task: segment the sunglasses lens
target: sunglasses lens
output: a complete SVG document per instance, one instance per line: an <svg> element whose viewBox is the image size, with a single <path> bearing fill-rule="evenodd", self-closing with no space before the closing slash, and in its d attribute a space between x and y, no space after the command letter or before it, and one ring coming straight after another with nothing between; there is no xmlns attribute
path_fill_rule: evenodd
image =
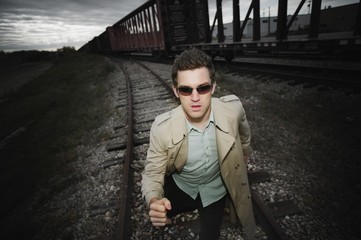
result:
<svg viewBox="0 0 361 240"><path fill-rule="evenodd" d="M192 94L193 90L194 89L186 86L182 86L184 87L179 87L178 90L179 94L180 94L184 96L190 96ZM205 86L201 86L197 88L196 89L199 94L205 94L209 92L211 88L212 85L203 85Z"/></svg>
<svg viewBox="0 0 361 240"><path fill-rule="evenodd" d="M211 85L207 85L199 87L198 86L197 90L199 94L205 94L209 92L211 88Z"/></svg>
<svg viewBox="0 0 361 240"><path fill-rule="evenodd" d="M189 87L180 87L179 86L178 91L181 95L188 96L192 94L193 89Z"/></svg>

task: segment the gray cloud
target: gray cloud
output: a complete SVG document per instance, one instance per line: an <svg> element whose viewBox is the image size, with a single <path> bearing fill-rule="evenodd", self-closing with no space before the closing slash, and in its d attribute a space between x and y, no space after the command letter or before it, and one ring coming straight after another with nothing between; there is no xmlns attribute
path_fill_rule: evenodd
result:
<svg viewBox="0 0 361 240"><path fill-rule="evenodd" d="M145 2L145 0L134 0L130 1L112 0L54 0L50 1L46 0L1 0L0 5L0 50L10 51L19 50L42 49L53 50L66 46L72 46L79 48L95 36L100 34L104 31L106 27L112 25L131 11Z"/></svg>

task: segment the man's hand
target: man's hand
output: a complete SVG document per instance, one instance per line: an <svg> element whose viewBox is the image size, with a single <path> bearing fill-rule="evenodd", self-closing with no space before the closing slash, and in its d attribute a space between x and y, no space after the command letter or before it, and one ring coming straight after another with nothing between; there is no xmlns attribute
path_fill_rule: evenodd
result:
<svg viewBox="0 0 361 240"><path fill-rule="evenodd" d="M171 210L171 204L169 200L165 198L160 199L154 198L152 199L151 199L149 207L150 207L149 216L153 226L164 226L171 223L171 221L167 216L167 211Z"/></svg>

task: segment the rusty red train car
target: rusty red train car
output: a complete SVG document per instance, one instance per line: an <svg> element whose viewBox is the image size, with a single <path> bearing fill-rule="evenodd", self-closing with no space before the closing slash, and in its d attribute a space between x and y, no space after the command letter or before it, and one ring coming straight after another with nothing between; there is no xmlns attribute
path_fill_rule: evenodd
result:
<svg viewBox="0 0 361 240"><path fill-rule="evenodd" d="M211 42L211 35L209 23L208 4L208 0L199 0L195 1L187 0L150 0L139 7L117 22L113 25L106 28L105 32L88 42L89 46L85 46L93 52L107 52L107 51L124 53L137 52L150 52L154 54L161 54L169 51L172 46L188 44L207 43Z"/></svg>

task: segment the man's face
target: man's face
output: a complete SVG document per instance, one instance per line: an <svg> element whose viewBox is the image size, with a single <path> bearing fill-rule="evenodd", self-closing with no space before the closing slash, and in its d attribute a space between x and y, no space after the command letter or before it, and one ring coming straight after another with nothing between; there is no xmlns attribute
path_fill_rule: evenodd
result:
<svg viewBox="0 0 361 240"><path fill-rule="evenodd" d="M188 120L189 121L198 127L204 127L203 123L204 124L208 121L210 113L211 107L211 97L214 92L215 88L215 84L211 85L211 81L207 67L203 67L198 69L190 70L178 71L177 82L177 88L173 87L173 90L175 94L179 99Z"/></svg>

